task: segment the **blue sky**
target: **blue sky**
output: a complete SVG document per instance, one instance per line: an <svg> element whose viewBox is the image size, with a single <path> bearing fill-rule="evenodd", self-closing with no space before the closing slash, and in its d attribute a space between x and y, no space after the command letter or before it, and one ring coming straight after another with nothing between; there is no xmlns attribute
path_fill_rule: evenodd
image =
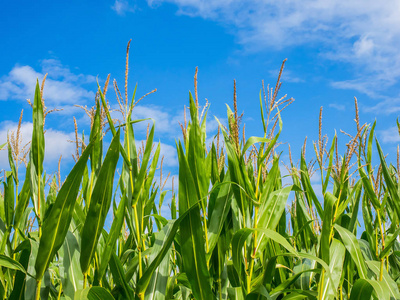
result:
<svg viewBox="0 0 400 300"><path fill-rule="evenodd" d="M395 0L387 0L384 5L376 1L294 0L267 1L233 0L157 0L69 1L68 5L59 1L17 1L4 2L0 14L1 61L0 68L0 101L3 111L0 120L0 144L5 142L7 131L15 129L21 109L24 109L23 128L24 140L29 140L31 128L31 110L25 99L32 98L36 78L42 79L44 74L48 73L44 96L48 108L62 108L63 111L49 115L46 121L46 162L49 172L54 171L59 155L63 154L63 166L68 169L72 164L73 144L66 141L73 138L73 116L77 117L79 129L89 133L89 120L74 104L93 106L97 78L103 84L108 72L123 88L126 44L131 39L129 86L130 96L137 81L139 97L157 87L157 92L144 99L133 113L135 118L152 117L156 120L156 138L162 142L168 170L176 175L175 139L181 137L178 121L182 121L183 108L188 102L188 91L193 89L194 67L199 66L198 80L199 98L203 104L206 97L211 104L209 115L209 135L215 134L216 126L213 116L223 119L226 115L225 103L232 104L233 78L237 80L238 107L240 112L244 111L243 121L246 125L247 135L261 135L258 96L262 80L274 86L282 60L288 58L282 81L281 94L295 98L295 102L284 111L282 142L290 142L293 151L298 153L306 135L309 139L308 152L312 152L311 141L317 139L319 107L323 106L323 133L332 136L341 129L351 133L355 133L353 96L359 100L361 123L370 123L377 119L377 135L385 151L394 159L396 146L400 140L395 126L400 109L400 3ZM6 167L6 154L3 150L0 154L0 170ZM145 130L142 125L137 128L137 139L143 138ZM112 104L116 105L115 93L110 89L108 95ZM339 132L339 139L344 144L348 140ZM287 146L280 148L286 152Z"/></svg>

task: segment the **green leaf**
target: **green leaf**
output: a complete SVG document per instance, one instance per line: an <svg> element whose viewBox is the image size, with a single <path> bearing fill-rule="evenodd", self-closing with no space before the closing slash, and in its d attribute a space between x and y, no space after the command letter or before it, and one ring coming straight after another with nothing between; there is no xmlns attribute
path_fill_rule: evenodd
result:
<svg viewBox="0 0 400 300"><path fill-rule="evenodd" d="M207 173L205 162L205 140L204 136L205 132L203 132L200 126L198 118L198 113L196 105L190 92L189 94L191 121L190 127L188 127L188 139L186 144L187 146L186 151L188 166L191 173L196 190L198 199L204 197L207 193L209 185L210 175L212 175Z"/></svg>
<svg viewBox="0 0 400 300"><path fill-rule="evenodd" d="M267 134L266 129L266 125L264 115L264 111L263 106L264 106L262 98L262 90L260 89L259 97L260 101L260 108L261 118L263 125L264 134L266 135Z"/></svg>
<svg viewBox="0 0 400 300"><path fill-rule="evenodd" d="M321 205L313 189L310 181L310 177L308 171L307 165L303 156L302 154L301 157L301 170L300 174L301 176L301 180L304 190L309 206L313 206L312 205L313 202L315 206L320 217L324 216L323 215L323 210Z"/></svg>
<svg viewBox="0 0 400 300"><path fill-rule="evenodd" d="M359 276L363 279L369 278L367 276L367 269L361 251L360 246L354 234L337 224L335 224L334 227L341 237L345 247L350 254L357 267Z"/></svg>
<svg viewBox="0 0 400 300"><path fill-rule="evenodd" d="M359 171L360 175L363 185L365 191L371 201L373 205L376 210L380 209L381 205L375 193L374 189L370 180L367 176L364 170L361 166L361 161L359 161Z"/></svg>
<svg viewBox="0 0 400 300"><path fill-rule="evenodd" d="M373 288L369 282L367 280L363 279L358 279L352 288L350 296L350 300L366 300L371 299Z"/></svg>
<svg viewBox="0 0 400 300"><path fill-rule="evenodd" d="M100 280L103 276L107 267L108 263L115 248L117 239L120 237L121 230L124 220L126 197L123 196L120 201L117 211L114 217L112 225L102 253L101 257L99 270L97 275Z"/></svg>
<svg viewBox="0 0 400 300"><path fill-rule="evenodd" d="M80 252L80 248L78 243L79 237L79 232L75 230L75 234L69 231L68 232L64 242L63 247L60 248L59 252L60 266L59 271L62 282L63 294L73 299L75 292L83 288L83 274L82 274L79 262Z"/></svg>
<svg viewBox="0 0 400 300"><path fill-rule="evenodd" d="M165 299L165 295L167 284L168 277L170 276L169 267L170 256L168 252L163 259L157 268L153 273L148 287L145 294L145 299L157 299L161 300ZM173 221L169 221L169 223L163 227L163 229L157 233L154 245L151 253L149 259L150 263L155 259L162 248L163 242L170 233L173 225Z"/></svg>
<svg viewBox="0 0 400 300"><path fill-rule="evenodd" d="M114 297L105 289L106 288L94 286L96 287L86 288L87 289L76 291L74 299L77 300L114 300Z"/></svg>
<svg viewBox="0 0 400 300"><path fill-rule="evenodd" d="M93 144L89 144L72 170L66 179L60 190L48 216L45 220L43 224L38 253L35 266L36 274L36 279L39 280L43 277L45 271L53 259L55 254L64 242L72 217L74 211L74 207L85 168Z"/></svg>
<svg viewBox="0 0 400 300"><path fill-rule="evenodd" d="M306 295L299 294L295 292L292 292L283 298L281 299L284 300L299 300L306 299L309 297Z"/></svg>
<svg viewBox="0 0 400 300"><path fill-rule="evenodd" d="M141 162L141 166L137 177L135 181L135 185L133 193L132 205L134 205L138 202L140 195L143 191L143 187L145 182L147 172L148 164L148 163L150 159L153 146L154 130L155 126L153 125L148 136L145 148ZM140 237L137 238L140 239Z"/></svg>
<svg viewBox="0 0 400 300"><path fill-rule="evenodd" d="M25 299L26 277L26 272L21 272L23 271L18 270L15 276L14 287L13 285L13 290L9 298L9 300L21 300ZM28 268L29 261L31 252L30 241L26 240L20 244L17 248L16 250L20 251L22 250L19 260L19 263L23 266L24 270Z"/></svg>
<svg viewBox="0 0 400 300"><path fill-rule="evenodd" d="M243 295L243 291L242 288L238 287L228 287L228 299L243 300L245 299Z"/></svg>
<svg viewBox="0 0 400 300"><path fill-rule="evenodd" d="M263 155L258 157L258 164L259 164L264 161L271 151L275 145L282 131L283 124L282 121L280 113L279 108L277 108L278 112L277 111L278 116L279 130L270 143L269 143L267 148L264 154Z"/></svg>
<svg viewBox="0 0 400 300"><path fill-rule="evenodd" d="M33 129L31 145L31 151L33 160L32 161L38 173L39 178L43 170L42 165L43 165L45 145L44 134L43 128L44 124L43 109L41 96L40 91L39 81L37 80L35 91L34 101L33 106Z"/></svg>
<svg viewBox="0 0 400 300"><path fill-rule="evenodd" d="M24 267L17 261L5 255L0 254L0 266L20 271L24 273L26 273L26 271Z"/></svg>
<svg viewBox="0 0 400 300"><path fill-rule="evenodd" d="M241 261L243 256L241 255L243 246L249 235L255 231L262 233L259 238L260 240L264 237L271 239L278 243L282 246L290 253L298 257L298 253L296 251L283 236L276 232L270 229L258 228L255 229L251 228L242 228L235 233L232 239L232 260L240 279L242 274Z"/></svg>
<svg viewBox="0 0 400 300"><path fill-rule="evenodd" d="M12 173L12 175L15 181L15 184L18 184L18 180L17 175L15 164L13 159L11 146L12 145L8 144L8 157L9 163Z"/></svg>
<svg viewBox="0 0 400 300"><path fill-rule="evenodd" d="M90 132L89 141L93 143L94 145L90 154L90 161L92 173L92 175L97 174L101 166L102 154L103 143L102 142L101 117L100 116L100 105L99 101L96 100L96 110L95 115L93 120L93 124Z"/></svg>
<svg viewBox="0 0 400 300"><path fill-rule="evenodd" d="M387 271L385 267L383 267L382 274L382 284L384 285L384 289L390 293L390 299L400 299L400 296L399 289L396 282L391 278ZM380 262L376 261L366 261L367 266L368 265L369 269L373 271L377 278L379 278L381 269L380 271L381 266Z"/></svg>
<svg viewBox="0 0 400 300"><path fill-rule="evenodd" d="M280 220L282 215L285 210L286 205L289 194L296 187L292 186L289 186L282 189L269 193L267 200L263 202L260 208L259 215L259 219L257 225L257 230L265 228L266 229L275 230ZM262 238L264 233L261 230L261 235L257 242L257 249L262 248L264 243ZM265 193L266 189L262 192Z"/></svg>
<svg viewBox="0 0 400 300"><path fill-rule="evenodd" d="M146 196L150 191L152 184L153 186L153 181L155 174L156 171L161 149L161 145L162 144L158 143L151 162L150 167L146 176L144 184L144 190L143 192ZM151 202L154 203L154 201Z"/></svg>
<svg viewBox="0 0 400 300"><path fill-rule="evenodd" d="M368 173L371 174L372 170L371 162L372 158L372 146L374 134L374 130L376 125L376 120L375 120L370 131L369 137L368 139L367 150L366 161Z"/></svg>
<svg viewBox="0 0 400 300"><path fill-rule="evenodd" d="M209 249L207 255L207 260L210 260L213 251L217 243L222 230L231 205L232 199L232 185L230 182L230 178L229 173L225 177L215 202L215 205L208 223L208 239Z"/></svg>
<svg viewBox="0 0 400 300"><path fill-rule="evenodd" d="M300 272L290 277L280 284L270 292L270 294L273 299L277 299L279 295L280 295L287 291L288 288L298 280L298 278L302 276L304 273L315 272L320 272L320 270L318 269L307 269L305 270Z"/></svg>
<svg viewBox="0 0 400 300"><path fill-rule="evenodd" d="M117 133L109 110L104 96L98 83L98 92L100 96L101 101L103 106L104 111L106 115L110 129L114 137ZM123 158L129 169L132 169L132 165L128 158L128 157L122 145L120 145L120 149L121 155Z"/></svg>
<svg viewBox="0 0 400 300"><path fill-rule="evenodd" d="M385 290L385 287L382 282L377 281L368 279L358 279L354 285L351 291L350 298L350 300L364 300L371 299L372 292L375 291L376 295L379 299L391 299L390 294L388 290Z"/></svg>
<svg viewBox="0 0 400 300"><path fill-rule="evenodd" d="M167 234L162 242L162 248L146 270L145 271L142 276L139 280L136 287L136 294L140 296L144 296L144 292L145 292L150 282L152 275L156 269L162 261L165 256L169 251L170 247L176 236L177 231L180 227L181 223L185 218L189 218L191 212L198 209L198 206L202 200L200 199L188 209L185 213L181 214L179 218L174 221L170 221L174 223L173 224L168 235Z"/></svg>
<svg viewBox="0 0 400 300"><path fill-rule="evenodd" d="M330 253L330 238L332 226L333 218L333 209L337 199L334 195L327 191L324 196L324 212L322 230L321 234L320 251L320 257L329 265Z"/></svg>
<svg viewBox="0 0 400 300"><path fill-rule="evenodd" d="M331 147L329 151L329 163L325 177L325 179L323 182L323 187L322 191L324 195L328 186L331 172L333 163L333 156L335 148L336 140L337 139L336 134L335 135L332 141Z"/></svg>
<svg viewBox="0 0 400 300"><path fill-rule="evenodd" d="M27 276L26 278L25 299L34 299L36 290L36 283L37 283L35 278L36 276L35 265L38 254L39 243L34 239L32 238L28 238L27 240L29 243L28 250L30 247L30 256L27 271L28 274L31 274L31 276ZM37 234L35 235L33 236L37 236Z"/></svg>
<svg viewBox="0 0 400 300"><path fill-rule="evenodd" d="M127 266L125 274L126 281L129 282L132 278L136 271L137 271L139 263L138 255L136 255L127 263L126 264ZM152 248L150 248L143 251L142 252L142 257L151 254L152 250ZM125 264L122 257L121 262L121 263ZM131 248L130 250L133 252L133 251ZM150 274L150 278L151 276L153 274ZM147 272L143 273L146 274L146 273ZM144 276L140 277L143 278L143 277Z"/></svg>
<svg viewBox="0 0 400 300"><path fill-rule="evenodd" d="M7 227L9 227L13 224L14 210L15 201L14 186L13 176L11 172L6 172L6 182L3 182L4 186L4 210L6 219L5 219Z"/></svg>
<svg viewBox="0 0 400 300"><path fill-rule="evenodd" d="M101 232L108 212L110 207L113 189L114 174L119 157L120 143L120 130L118 130L117 134L113 137L102 166L99 172L98 178L92 192L92 197L85 222L83 226L81 237L81 250L80 263L83 274L86 274L90 265L92 259L94 255Z"/></svg>
<svg viewBox="0 0 400 300"><path fill-rule="evenodd" d="M126 280L122 265L119 259L115 253L112 253L112 256L109 263L114 282L117 286L122 288L123 294L124 299L134 299L133 291Z"/></svg>
<svg viewBox="0 0 400 300"><path fill-rule="evenodd" d="M43 169L43 164L45 148L44 128L44 123L43 108L40 89L39 81L37 80L33 105L33 128L30 152L31 171L30 184L31 182L32 199L35 207L35 211L38 216L44 215L44 194L42 188L43 183L41 182Z"/></svg>
<svg viewBox="0 0 400 300"><path fill-rule="evenodd" d="M242 151L242 155L243 157L246 152L253 144L258 143L269 143L270 141L270 139L265 138L261 137L257 137L253 136L248 139L243 147Z"/></svg>
<svg viewBox="0 0 400 300"><path fill-rule="evenodd" d="M209 275L206 263L206 259L204 245L202 225L200 217L200 209L198 206L189 212L189 217L182 220L180 225L181 241L181 253L183 260L184 269L191 284L193 294L198 299L211 299L215 298L211 290L209 282ZM198 197L192 175L190 171L189 166L180 143L178 147L179 169L179 209L180 215L184 214L189 208L197 202Z"/></svg>
<svg viewBox="0 0 400 300"><path fill-rule="evenodd" d="M390 197L392 201L391 201L398 217L399 219L400 217L400 197L397 190L387 166L382 150L377 140L376 139L376 143L381 163L383 176L384 176L387 187L388 190L391 197Z"/></svg>
<svg viewBox="0 0 400 300"><path fill-rule="evenodd" d="M364 195L362 199L362 212L363 216L366 235L369 242L369 244L373 250L373 252L376 252L376 248L375 250L376 244L376 239L375 235L376 235L375 231L373 228L371 205L367 202L367 198L364 193Z"/></svg>
<svg viewBox="0 0 400 300"><path fill-rule="evenodd" d="M263 300L267 299L268 300L272 300L272 299L267 290L263 285L260 285L255 288L247 295L245 299L248 300Z"/></svg>
<svg viewBox="0 0 400 300"><path fill-rule="evenodd" d="M330 256L330 260L329 267L331 275L331 278L328 277L324 278L324 282L319 283L323 285L322 293L320 299L335 299L342 274L343 268L343 264L345 256L345 248L341 242L333 238L330 249L328 249Z"/></svg>
<svg viewBox="0 0 400 300"><path fill-rule="evenodd" d="M388 255L389 255L389 252L392 248L394 244L397 239L397 237L400 233L400 228L399 228L392 234L388 234L385 239L385 247L379 254L379 258L382 259Z"/></svg>

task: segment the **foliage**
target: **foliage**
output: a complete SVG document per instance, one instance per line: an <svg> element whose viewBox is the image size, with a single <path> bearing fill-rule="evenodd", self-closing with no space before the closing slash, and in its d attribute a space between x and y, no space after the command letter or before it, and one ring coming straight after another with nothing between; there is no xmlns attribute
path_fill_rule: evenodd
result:
<svg viewBox="0 0 400 300"><path fill-rule="evenodd" d="M339 157L335 135L328 150L326 138L321 136L321 117L319 139L314 145L315 163L306 163L305 147L301 150L299 167L291 161L287 171L292 182L287 186L277 147L282 126L281 110L293 100L277 97L280 86L280 74L275 90L268 89L268 97L260 95L260 108L264 137L239 138L240 117L237 113L235 93L233 111L228 107L228 127L221 125L210 149L206 144L206 111L200 114L196 86L194 98L189 94L190 120L182 126L183 140L176 143L179 165L179 180L178 197L171 191L170 220L161 215L161 206L166 193L154 176L159 165L160 143L154 147L154 124L149 130L146 141L140 149L136 148L132 116L135 100L119 99L124 118L121 126L115 126L111 118L105 89L99 89L95 107L92 111L92 124L88 146L81 141L81 150L76 153L76 163L63 183L52 180L49 189L44 185L47 180L43 167L45 138L44 129L45 112L38 82L33 105L33 132L25 179L21 189L18 178L18 160L15 155L15 146L8 142L10 171L5 172L0 207L0 296L4 299L298 299L399 299L400 253L399 233L400 199L399 169L387 163L379 142L374 139L375 124L360 126L356 110L357 134L350 140L346 153ZM106 124L111 129L112 140L103 159L103 140ZM320 176L322 193L317 193L311 179L316 170ZM111 228L106 232L104 225L110 209L113 215ZM372 166L372 152L375 147L380 159L378 166ZM120 165L121 173L114 172Z"/></svg>

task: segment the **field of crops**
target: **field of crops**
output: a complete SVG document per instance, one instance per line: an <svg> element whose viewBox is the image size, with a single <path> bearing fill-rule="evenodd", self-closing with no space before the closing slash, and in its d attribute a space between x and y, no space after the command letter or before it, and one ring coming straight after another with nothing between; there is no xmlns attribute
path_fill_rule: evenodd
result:
<svg viewBox="0 0 400 300"><path fill-rule="evenodd" d="M375 124L360 125L356 100L356 136L350 136L345 153L338 153L337 136L329 140L321 134L322 112L321 108L319 140L313 143L315 153L305 153L305 148L295 150L301 158L298 163L291 161L289 166L282 166L280 155L283 149L278 140L282 128L281 111L293 100L279 97L280 74L275 89L268 88L260 90L260 113L264 136L246 138L237 111L235 94L232 109L227 110L228 126L221 125L211 147L206 144L206 111L199 109L196 85L194 96L189 95L190 114L182 125L182 139L175 144L179 162L178 192L163 190L162 181L155 178L160 166L160 144L154 146L154 125L149 128L146 141L140 149L136 147L132 115L136 101L134 95L117 96L124 119L120 124L112 121L106 96L108 81L98 89L95 105L91 112L91 130L87 145L77 141L76 163L63 182L60 177L49 180L43 167L45 138L45 119L47 112L41 97L43 89L37 82L33 103L33 130L24 178L19 177L22 147L19 143L19 132L13 133L3 147L9 158L9 170L4 173L3 188L0 198L0 294L3 299L280 299L399 299L400 255L399 233L400 203L399 167L388 163L374 133ZM322 193L314 191L311 177L316 171L321 179ZM162 202L171 197L170 216L161 215ZM112 139L107 149L103 149L103 136ZM379 164L372 165L373 152L379 155ZM106 219L112 224L110 230L105 230ZM110 209L113 215L112 221L106 218Z"/></svg>

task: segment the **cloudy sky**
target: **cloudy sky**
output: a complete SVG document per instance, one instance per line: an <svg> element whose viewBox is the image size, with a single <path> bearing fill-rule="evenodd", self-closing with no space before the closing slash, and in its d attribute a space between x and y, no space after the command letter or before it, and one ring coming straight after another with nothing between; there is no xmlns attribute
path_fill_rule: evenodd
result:
<svg viewBox="0 0 400 300"><path fill-rule="evenodd" d="M216 126L213 116L224 119L226 114L226 103L232 104L233 78L237 80L238 107L240 112L244 111L243 121L246 125L248 136L261 134L258 97L262 79L274 86L281 62L287 57L281 94L295 98L295 102L284 111L282 142L291 143L293 152L298 152L306 135L310 142L318 137L318 110L323 106L323 132L331 137L341 129L354 134L354 95L359 99L361 123L377 121L377 136L381 141L385 152L392 156L400 140L395 125L400 109L400 3L396 0L378 1L296 0L164 0L69 1L68 4L56 1L16 1L3 2L0 12L1 63L0 68L0 102L2 109L0 120L0 144L6 141L7 131L15 129L22 108L24 109L23 130L24 140L28 142L32 125L31 109L26 99L33 98L35 81L48 73L44 94L47 108L64 109L47 117L46 124L46 165L52 172L61 154L66 169L71 168L74 146L66 140L74 138L73 115L78 121L79 131L89 132L89 121L81 109L74 107L74 104L93 106L97 77L102 85L108 74L123 88L126 44L131 39L129 90L130 95L138 82L138 94L142 95L157 87L157 92L147 97L134 111L134 118L153 117L156 121L156 138L162 142L168 169L176 175L175 139L181 137L178 122L182 120L183 108L188 102L188 92L193 89L193 77L196 66L199 67L199 97L202 104L207 98L211 105L209 113L209 135L215 134ZM138 139L144 138L145 126L138 125L137 130ZM0 169L6 168L5 151L0 153ZM114 94L111 89L108 95L112 104L117 105ZM339 138L344 144L348 139L339 133ZM283 145L281 150L287 153L287 146Z"/></svg>

